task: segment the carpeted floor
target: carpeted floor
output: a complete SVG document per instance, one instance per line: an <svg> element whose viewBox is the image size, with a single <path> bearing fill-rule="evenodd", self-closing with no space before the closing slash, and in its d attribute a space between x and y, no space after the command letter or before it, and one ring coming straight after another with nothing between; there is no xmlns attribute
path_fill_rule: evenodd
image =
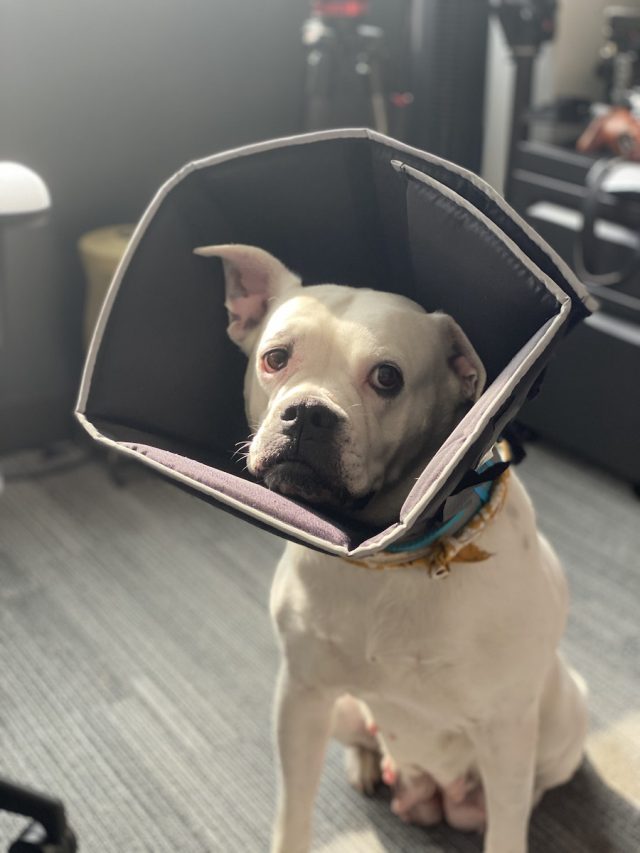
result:
<svg viewBox="0 0 640 853"><path fill-rule="evenodd" d="M60 794L65 801L85 853L236 853L267 850L274 792L270 729L270 700L277 658L266 609L270 579L283 542L200 502L135 468L125 488L117 488L100 464L91 464L37 481L10 483L0 498L0 650L3 676L0 685L1 770L4 774ZM592 726L588 761L571 784L547 794L531 821L531 853L638 853L640 842L640 504L625 485L536 445L521 469L545 529L565 562L573 590L573 610L564 648L591 687ZM350 790L344 778L340 750L331 746L317 806L315 851L338 853L481 851L480 839L441 828L429 832L401 825L390 813L383 796L367 801ZM4 816L0 821L0 848L4 848L24 822Z"/></svg>

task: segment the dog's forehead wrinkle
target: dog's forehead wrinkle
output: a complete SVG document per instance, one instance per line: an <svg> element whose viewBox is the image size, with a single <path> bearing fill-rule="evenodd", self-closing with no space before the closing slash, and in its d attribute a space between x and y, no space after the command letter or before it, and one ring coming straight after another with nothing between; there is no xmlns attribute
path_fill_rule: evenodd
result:
<svg viewBox="0 0 640 853"><path fill-rule="evenodd" d="M421 367L429 367L435 348L436 328L432 337L425 328L425 319L429 316L420 305L402 296L346 286L325 284L307 286L303 290L287 296L274 306L263 333L261 347L266 346L269 341L279 344L290 344L295 340L306 357L316 359L322 351L324 362L330 351L341 350L343 359L347 354L354 368L363 368L378 361L402 362L401 366L415 373L417 380L422 382ZM408 332L399 340L396 333L400 324Z"/></svg>
<svg viewBox="0 0 640 853"><path fill-rule="evenodd" d="M326 333L334 319L332 314L322 302L304 295L289 298L274 309L264 329L263 340L278 338L282 339L289 338L301 339Z"/></svg>
<svg viewBox="0 0 640 853"><path fill-rule="evenodd" d="M406 297L395 294L381 292L368 289L326 284L307 286L302 290L286 296L274 310L282 316L295 317L296 320L304 319L305 315L317 318L319 312L324 316L329 315L342 320L354 320L367 327L391 315L420 318L426 315L425 310L419 305Z"/></svg>

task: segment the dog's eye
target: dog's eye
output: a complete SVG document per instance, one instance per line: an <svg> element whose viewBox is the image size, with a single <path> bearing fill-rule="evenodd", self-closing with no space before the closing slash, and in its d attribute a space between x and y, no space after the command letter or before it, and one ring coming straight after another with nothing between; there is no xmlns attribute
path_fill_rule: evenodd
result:
<svg viewBox="0 0 640 853"><path fill-rule="evenodd" d="M265 353L262 357L263 368L266 372L273 373L280 371L287 365L289 358L289 353L287 349L283 348L275 348Z"/></svg>
<svg viewBox="0 0 640 853"><path fill-rule="evenodd" d="M384 363L375 367L371 373L369 379L370 383L375 390L382 394L393 394L398 392L403 386L403 377L401 371L394 365L388 363Z"/></svg>

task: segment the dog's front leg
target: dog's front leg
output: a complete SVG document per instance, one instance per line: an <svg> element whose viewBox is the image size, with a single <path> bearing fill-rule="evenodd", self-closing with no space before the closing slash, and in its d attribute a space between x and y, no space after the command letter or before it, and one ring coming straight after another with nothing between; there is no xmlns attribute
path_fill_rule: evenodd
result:
<svg viewBox="0 0 640 853"><path fill-rule="evenodd" d="M285 662L281 668L276 692L275 709L276 738L280 762L280 779L279 796L271 852L276 853L307 853L310 847L313 805L322 769L325 750L330 731L333 704L336 698L334 694L305 685L291 677Z"/></svg>
<svg viewBox="0 0 640 853"><path fill-rule="evenodd" d="M532 804L536 751L538 731L538 707L534 705L520 712L516 711L509 719L495 720L488 724L478 726L472 733L478 764L484 788L487 812L487 831L485 836L484 853L526 853L529 820Z"/></svg>

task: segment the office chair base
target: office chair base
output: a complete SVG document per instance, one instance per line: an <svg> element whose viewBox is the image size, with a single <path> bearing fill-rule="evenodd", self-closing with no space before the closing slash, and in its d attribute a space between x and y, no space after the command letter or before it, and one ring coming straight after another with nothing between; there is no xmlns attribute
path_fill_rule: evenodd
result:
<svg viewBox="0 0 640 853"><path fill-rule="evenodd" d="M18 839L11 844L8 853L76 853L78 847L76 838L71 828L67 826L60 841L52 842L44 828L38 822L32 822L23 832Z"/></svg>

